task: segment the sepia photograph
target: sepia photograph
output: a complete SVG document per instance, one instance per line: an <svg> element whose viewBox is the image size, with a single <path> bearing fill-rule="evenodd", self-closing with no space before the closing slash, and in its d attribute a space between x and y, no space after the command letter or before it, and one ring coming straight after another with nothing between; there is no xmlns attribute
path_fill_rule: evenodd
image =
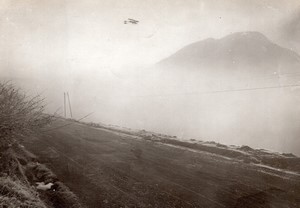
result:
<svg viewBox="0 0 300 208"><path fill-rule="evenodd" d="M300 0L50 0L0 0L0 208L300 208Z"/></svg>

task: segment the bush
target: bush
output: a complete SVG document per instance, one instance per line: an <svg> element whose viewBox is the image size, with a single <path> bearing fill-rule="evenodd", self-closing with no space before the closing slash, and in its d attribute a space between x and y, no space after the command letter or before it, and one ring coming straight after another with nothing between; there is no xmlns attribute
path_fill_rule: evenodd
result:
<svg viewBox="0 0 300 208"><path fill-rule="evenodd" d="M39 95L32 97L28 96L19 89L15 87L11 82L0 83L0 143L0 147L5 147L10 146L16 136L24 135L35 131L39 129L50 122L52 118L52 116L44 114L45 105L43 103L44 99L42 99Z"/></svg>

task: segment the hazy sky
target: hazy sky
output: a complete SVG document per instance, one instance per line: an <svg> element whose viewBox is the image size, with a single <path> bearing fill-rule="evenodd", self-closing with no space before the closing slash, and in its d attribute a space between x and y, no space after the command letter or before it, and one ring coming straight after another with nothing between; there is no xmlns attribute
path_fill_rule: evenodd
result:
<svg viewBox="0 0 300 208"><path fill-rule="evenodd" d="M103 70L130 67L143 66L155 63L187 44L209 37L220 37L236 31L255 30L262 31L272 38L276 38L276 29L292 14L299 9L300 1L296 0L191 0L118 0L50 0L0 0L0 27L1 37L0 41L2 64L5 60L8 66L14 68L23 68L24 72L28 74L28 70L36 70L40 73L56 70L80 71L96 67ZM139 25L123 24L126 18L133 18L140 21ZM49 68L49 62L53 67Z"/></svg>

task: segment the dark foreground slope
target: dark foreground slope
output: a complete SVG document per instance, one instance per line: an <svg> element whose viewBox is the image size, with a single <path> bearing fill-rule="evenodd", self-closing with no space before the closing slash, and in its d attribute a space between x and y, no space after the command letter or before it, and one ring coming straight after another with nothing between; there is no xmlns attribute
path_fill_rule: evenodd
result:
<svg viewBox="0 0 300 208"><path fill-rule="evenodd" d="M16 143L7 149L1 149L0 154L0 207L3 208L63 208L67 207L78 208L83 208L76 196L62 183L59 180L52 171L48 169L45 165L39 163L36 157L29 152L21 145ZM55 184L55 188L47 190L38 189L36 185L37 182L43 182L46 184L51 183Z"/></svg>
<svg viewBox="0 0 300 208"><path fill-rule="evenodd" d="M285 171L256 164L239 160L235 158L222 155L203 150L198 150L181 145L164 142L143 137L136 133L123 132L104 128L96 128L70 121L59 120L39 137L27 141L23 144L38 156L40 161L47 164L64 183L89 207L95 208L100 207L162 207L166 208L177 207L249 207L253 208L260 207L299 207L300 201L300 177L297 172ZM56 126L65 125L67 121L73 123L62 128L52 129Z"/></svg>

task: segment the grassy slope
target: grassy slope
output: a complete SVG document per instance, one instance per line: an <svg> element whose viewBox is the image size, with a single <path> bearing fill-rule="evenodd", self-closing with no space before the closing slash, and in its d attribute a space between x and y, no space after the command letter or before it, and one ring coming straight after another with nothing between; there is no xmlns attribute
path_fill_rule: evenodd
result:
<svg viewBox="0 0 300 208"><path fill-rule="evenodd" d="M66 186L59 182L56 176L45 166L37 162L35 156L25 150L23 146L16 144L5 150L0 153L0 207L7 208L17 207L32 208L56 208L60 207L62 208L69 207L80 208L81 206L77 198ZM56 191L48 190L50 191L38 191L35 187L35 182L40 182L42 181L46 183L52 182L58 185Z"/></svg>
<svg viewBox="0 0 300 208"><path fill-rule="evenodd" d="M239 156L244 155L254 155L253 150L246 147L232 151L221 145L201 144L194 144L173 140L165 135L154 135L146 131L138 132L127 130L104 128L95 128L71 121L58 120L52 127L64 125L69 121L73 124L46 132L36 138L26 140L25 145L33 152L38 155L40 160L47 164L89 207L163 207L167 208L180 207L283 207L296 208L300 202L300 176L284 171L259 166L252 161ZM285 158L295 158L291 155L281 155L268 153L260 154L255 151L256 155L271 155Z"/></svg>
<svg viewBox="0 0 300 208"><path fill-rule="evenodd" d="M213 142L207 142L197 141L192 139L188 141L179 140L175 137L170 136L153 132L148 132L144 130L140 131L124 128L113 126L108 126L103 124L87 123L87 125L98 128L103 129L110 130L121 133L133 136L137 136L145 140L182 147L197 151L201 151L219 155L240 161L246 163L251 163L264 165L269 166L273 168L282 169L288 171L294 171L300 174L300 158L290 153L283 153L281 154L260 149L252 149L251 147L245 146L240 147L234 146L228 146Z"/></svg>
<svg viewBox="0 0 300 208"><path fill-rule="evenodd" d="M285 154L273 153L265 150L253 149L247 146L237 147L229 147L224 145L211 142L210 143L204 142L199 142L193 143L182 141L180 141L168 138L163 138L158 141L163 142L161 143L176 145L199 151L202 151L220 155L233 159L246 163L250 163L263 165L271 167L271 168L280 169L287 171L292 171L300 174L300 158L292 154Z"/></svg>

